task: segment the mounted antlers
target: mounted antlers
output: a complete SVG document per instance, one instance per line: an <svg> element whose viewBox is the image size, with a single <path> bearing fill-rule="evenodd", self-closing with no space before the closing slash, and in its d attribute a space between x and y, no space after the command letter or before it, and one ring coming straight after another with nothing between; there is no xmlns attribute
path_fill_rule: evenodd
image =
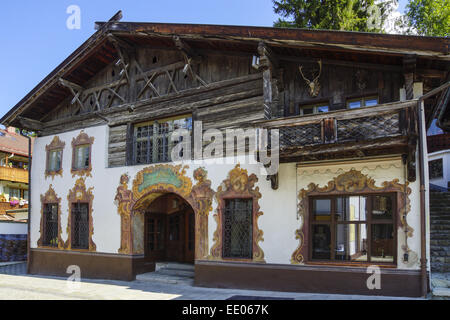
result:
<svg viewBox="0 0 450 320"><path fill-rule="evenodd" d="M306 82L308 86L309 90L309 93L311 97L316 97L318 94L320 90L320 87L319 78L321 74L322 66L322 61L320 60L318 60L319 68L319 74L311 81L305 77L302 71L303 66L301 66L300 65L299 70L303 78Z"/></svg>

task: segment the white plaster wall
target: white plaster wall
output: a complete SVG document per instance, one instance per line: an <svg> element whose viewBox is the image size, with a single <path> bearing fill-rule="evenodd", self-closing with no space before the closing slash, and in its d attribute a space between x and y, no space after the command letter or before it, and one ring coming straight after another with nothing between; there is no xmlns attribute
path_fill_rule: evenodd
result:
<svg viewBox="0 0 450 320"><path fill-rule="evenodd" d="M443 187L447 188L448 183L450 180L450 149L446 150L443 150L428 154L428 161L430 161L438 159L442 159L443 163L443 177L441 178L430 179L430 183Z"/></svg>
<svg viewBox="0 0 450 320"><path fill-rule="evenodd" d="M259 201L260 209L264 214L258 218L258 226L264 233L264 241L259 243L264 252L266 262L271 263L289 264L291 255L296 248L295 231L297 227L296 210L295 164L284 164L280 166L279 190L271 190L270 181L266 181L265 176L260 176L259 166L255 164L246 165L240 160L241 167L248 170L248 175L254 173L260 178L256 185L260 190L262 197ZM110 253L117 253L120 246L120 218L114 200L121 175L127 173L130 177L129 188L131 189L133 180L138 172L150 165L144 165L113 168L107 168L107 149L108 129L106 125L84 129L87 134L95 137L92 149L92 177L85 178L86 188L93 187L93 221L94 229L93 240L97 247L97 252ZM62 237L65 242L67 238L68 202L67 198L69 190L73 188L79 176L72 177L70 172L72 156L71 142L82 130L76 130L57 135L65 144L63 155L63 176L58 176L45 178L45 146L52 141L53 136L36 138L34 149L35 151L31 172L32 180L31 247L36 249L39 236L41 208L40 195L45 193L51 183L58 196L62 198L61 205L61 215ZM227 177L228 173L236 165L225 160L223 164L209 164L201 163L195 164L191 161L182 164L190 166L186 171L186 176L190 178L194 186L193 171L203 165L208 172L208 179L212 181L211 189L216 190ZM213 216L216 212L217 204L213 199L213 212L210 213L208 226L209 238L209 249L213 244L213 234L217 226Z"/></svg>
<svg viewBox="0 0 450 320"><path fill-rule="evenodd" d="M260 175L259 166L255 164L241 164L241 167L247 169L249 175L255 173L260 180L256 183L263 197L259 200L260 209L264 214L258 218L258 226L263 232L264 241L259 243L264 252L266 263L290 264L291 256L299 244L295 237L295 230L299 228L300 222L297 218L297 192L312 182L322 186L336 176L353 167L374 178L377 184L397 178L404 184L404 167L400 159L384 162L376 162L346 165L342 164L298 169L294 163L280 165L278 190L272 190L270 182ZM120 246L120 218L114 200L121 175L126 173L130 176L129 189L138 171L150 165L144 165L113 168L107 168L107 150L108 126L98 126L85 129L86 134L95 137L92 152L92 177L85 178L87 188L93 187L93 221L94 229L93 240L97 247L97 252L108 253L117 253ZM40 195L45 193L52 184L58 196L62 198L61 205L62 240L67 240L68 202L67 198L69 190L73 188L79 176L72 177L70 172L72 156L71 142L81 131L77 130L57 135L65 144L63 155L63 176L58 176L45 178L45 146L51 142L53 136L36 138L31 175L32 179L31 248L36 248L39 236L40 212L41 208ZM185 175L190 178L194 185L193 171L200 166L204 166L212 183L211 188L215 191L235 166L231 163L217 164L194 163L190 161L183 164L189 165ZM419 181L411 184L411 211L408 215L408 224L414 228L414 237L408 239L409 248L420 255ZM208 223L209 249L213 244L213 234L217 226L213 216L216 212L217 204L213 199L213 210L210 214ZM398 254L399 268L419 268L417 263L402 264L401 259L403 255L401 248L403 237L399 234Z"/></svg>
<svg viewBox="0 0 450 320"><path fill-rule="evenodd" d="M4 222L0 222L0 234L27 234L28 232L26 223L18 223Z"/></svg>

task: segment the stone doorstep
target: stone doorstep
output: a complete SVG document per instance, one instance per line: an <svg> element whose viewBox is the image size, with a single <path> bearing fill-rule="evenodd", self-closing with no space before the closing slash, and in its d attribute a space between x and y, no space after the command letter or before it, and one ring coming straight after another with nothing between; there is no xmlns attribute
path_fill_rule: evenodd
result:
<svg viewBox="0 0 450 320"><path fill-rule="evenodd" d="M170 284L178 284L193 285L193 280L192 278L169 275L166 275L158 273L153 272L149 272L149 273L140 274L136 276L136 280L138 281L151 282L156 282Z"/></svg>
<svg viewBox="0 0 450 320"><path fill-rule="evenodd" d="M446 297L450 298L450 288L443 288L439 287L437 288L433 288L432 292L432 296L435 297Z"/></svg>

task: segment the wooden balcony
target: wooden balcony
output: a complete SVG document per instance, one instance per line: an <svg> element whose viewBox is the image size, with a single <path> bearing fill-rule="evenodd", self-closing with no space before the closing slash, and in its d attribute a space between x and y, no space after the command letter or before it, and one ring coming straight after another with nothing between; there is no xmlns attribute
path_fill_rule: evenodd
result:
<svg viewBox="0 0 450 320"><path fill-rule="evenodd" d="M430 153L438 151L450 149L450 133L445 133L447 134L442 134L430 136L427 137L427 143L428 153Z"/></svg>
<svg viewBox="0 0 450 320"><path fill-rule="evenodd" d="M279 129L280 139L280 162L324 160L393 154L409 154L415 150L417 131L416 112L417 100L407 100L409 101L390 103L364 108L340 110L326 113L277 119L259 122L256 126L271 129Z"/></svg>
<svg viewBox="0 0 450 320"><path fill-rule="evenodd" d="M24 183L28 183L28 170L24 169L7 167L0 166L0 180L1 180Z"/></svg>

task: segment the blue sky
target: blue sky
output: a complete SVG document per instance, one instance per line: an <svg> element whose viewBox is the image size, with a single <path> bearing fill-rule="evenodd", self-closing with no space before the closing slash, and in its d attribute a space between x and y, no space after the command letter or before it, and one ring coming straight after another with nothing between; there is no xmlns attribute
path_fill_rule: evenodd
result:
<svg viewBox="0 0 450 320"><path fill-rule="evenodd" d="M0 39L2 39L2 50L0 50L0 116L2 116L30 91L39 82L93 33L95 21L104 21L108 19L119 10L123 11L123 21L159 22L176 23L193 23L239 25L271 26L277 17L273 12L272 0L133 0L124 1L120 0L57 0L40 0L38 1L4 1L0 15ZM81 10L81 29L69 30L66 26L66 21L69 16L65 11L69 5L78 5ZM406 0L400 0L400 11L403 11Z"/></svg>

